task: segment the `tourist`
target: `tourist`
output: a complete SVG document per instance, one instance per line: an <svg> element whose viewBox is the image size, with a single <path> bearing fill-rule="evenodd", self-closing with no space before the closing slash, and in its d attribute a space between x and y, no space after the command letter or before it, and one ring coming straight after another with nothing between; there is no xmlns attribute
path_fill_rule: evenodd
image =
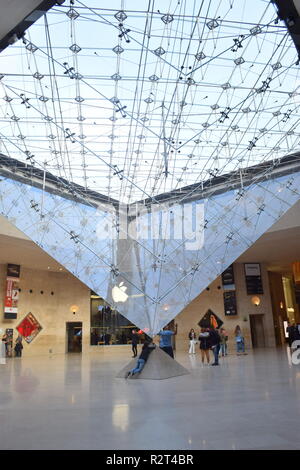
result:
<svg viewBox="0 0 300 470"><path fill-rule="evenodd" d="M245 343L244 338L242 334L241 329L239 325L237 325L234 332L235 336L236 344L237 355L240 355L241 353L245 354Z"/></svg>
<svg viewBox="0 0 300 470"><path fill-rule="evenodd" d="M97 345L99 340L98 336L96 331L92 331L91 336L91 345Z"/></svg>
<svg viewBox="0 0 300 470"><path fill-rule="evenodd" d="M211 346L210 341L210 337L209 330L205 328L201 328L200 334L198 339L199 339L201 355L202 364L204 364L205 358L206 356L207 363L208 365L210 360L209 355L209 351Z"/></svg>
<svg viewBox="0 0 300 470"><path fill-rule="evenodd" d="M5 364L6 352L5 341L3 340L4 336L3 336L1 341L0 344L0 364ZM1 333L3 332L0 329Z"/></svg>
<svg viewBox="0 0 300 470"><path fill-rule="evenodd" d="M300 324L298 323L293 325L296 325L294 326L293 341L300 341ZM300 345L296 346L296 348L297 350L300 346L298 346Z"/></svg>
<svg viewBox="0 0 300 470"><path fill-rule="evenodd" d="M150 338L144 342L141 353L137 361L136 367L126 373L125 378L131 377L142 371L147 361L150 354L155 348L156 347L151 338Z"/></svg>
<svg viewBox="0 0 300 470"><path fill-rule="evenodd" d="M131 340L133 356L131 357L135 358L137 355L137 345L139 341L139 339L138 335L137 330L133 329L132 331L132 335Z"/></svg>
<svg viewBox="0 0 300 470"><path fill-rule="evenodd" d="M177 324L175 324L175 332L169 329L169 325L165 326L158 334L160 336L160 340L159 347L171 357L174 358L174 356L172 344L172 336L177 334Z"/></svg>
<svg viewBox="0 0 300 470"><path fill-rule="evenodd" d="M189 338L190 345L189 350L189 354L195 354L195 345L197 342L196 338L196 334L194 330L195 329L191 329L188 336Z"/></svg>
<svg viewBox="0 0 300 470"><path fill-rule="evenodd" d="M5 347L5 356L8 357L9 355L9 339L7 333L5 333L2 338L2 342L4 343Z"/></svg>
<svg viewBox="0 0 300 470"><path fill-rule="evenodd" d="M22 355L22 351L23 347L22 342L22 337L23 336L19 335L16 340L15 347L14 349L16 354L16 357L21 357Z"/></svg>
<svg viewBox="0 0 300 470"><path fill-rule="evenodd" d="M289 347L292 347L292 344L294 340L295 334L295 324L290 324L292 323L288 322L288 325L286 329L286 332L288 336L288 341Z"/></svg>
<svg viewBox="0 0 300 470"><path fill-rule="evenodd" d="M214 328L210 328L209 332L209 336L211 345L211 349L213 350L214 356L214 362L211 366L215 366L219 365L219 360L220 342L221 338L220 337L218 330Z"/></svg>
<svg viewBox="0 0 300 470"><path fill-rule="evenodd" d="M224 328L221 328L220 331L220 351L222 355L222 357L227 356L227 346L228 336Z"/></svg>
<svg viewBox="0 0 300 470"><path fill-rule="evenodd" d="M104 336L104 341L105 345L110 345L111 335L109 333L105 333Z"/></svg>

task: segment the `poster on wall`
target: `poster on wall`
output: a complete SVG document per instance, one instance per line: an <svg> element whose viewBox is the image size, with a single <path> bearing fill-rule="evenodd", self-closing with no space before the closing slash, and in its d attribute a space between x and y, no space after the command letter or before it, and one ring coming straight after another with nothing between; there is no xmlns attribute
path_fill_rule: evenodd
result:
<svg viewBox="0 0 300 470"><path fill-rule="evenodd" d="M263 294L263 288L261 276L260 264L258 263L245 263L244 268L245 266L245 275L247 294L250 295L259 294Z"/></svg>
<svg viewBox="0 0 300 470"><path fill-rule="evenodd" d="M25 340L28 344L32 342L33 340L39 333L42 329L42 327L38 321L30 311L26 316L16 328L19 333Z"/></svg>
<svg viewBox="0 0 300 470"><path fill-rule="evenodd" d="M8 264L7 269L6 288L4 304L4 319L16 319L18 312L19 290L20 266L13 264Z"/></svg>
<svg viewBox="0 0 300 470"><path fill-rule="evenodd" d="M198 325L202 328L219 328L223 325L223 321L210 309L208 309L208 310L198 323Z"/></svg>
<svg viewBox="0 0 300 470"><path fill-rule="evenodd" d="M233 265L231 265L222 273L221 278L222 276L222 283L224 290L227 289L235 289L234 276L234 272Z"/></svg>
<svg viewBox="0 0 300 470"><path fill-rule="evenodd" d="M226 316L237 315L236 295L236 291L234 277L234 268L232 263L222 274L223 297L224 311Z"/></svg>
<svg viewBox="0 0 300 470"><path fill-rule="evenodd" d="M236 293L235 290L230 290L232 291L226 291L223 293L224 303L224 311L226 316L237 315L236 297Z"/></svg>

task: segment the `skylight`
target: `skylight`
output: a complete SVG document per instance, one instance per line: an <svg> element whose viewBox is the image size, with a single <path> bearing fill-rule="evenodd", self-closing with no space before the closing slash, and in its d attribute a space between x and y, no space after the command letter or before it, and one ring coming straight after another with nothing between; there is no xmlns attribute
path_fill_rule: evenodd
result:
<svg viewBox="0 0 300 470"><path fill-rule="evenodd" d="M283 156L299 149L299 69L296 50L283 23L278 21L274 5L263 0L185 1L115 1L86 0L69 2L53 8L27 31L24 38L0 54L0 152L125 203L130 203L189 185L229 172Z"/></svg>

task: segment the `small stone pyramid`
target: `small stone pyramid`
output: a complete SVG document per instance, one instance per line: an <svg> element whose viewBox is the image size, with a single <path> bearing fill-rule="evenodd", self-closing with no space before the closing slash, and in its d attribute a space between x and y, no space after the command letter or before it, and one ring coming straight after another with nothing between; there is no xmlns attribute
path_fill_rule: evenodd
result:
<svg viewBox="0 0 300 470"><path fill-rule="evenodd" d="M146 363L141 373L129 378L130 380L141 379L145 379L160 380L183 375L189 374L189 371L186 369L157 346L150 354ZM138 356L132 360L124 367L121 370L116 377L119 378L125 378L126 373L135 367L137 362Z"/></svg>

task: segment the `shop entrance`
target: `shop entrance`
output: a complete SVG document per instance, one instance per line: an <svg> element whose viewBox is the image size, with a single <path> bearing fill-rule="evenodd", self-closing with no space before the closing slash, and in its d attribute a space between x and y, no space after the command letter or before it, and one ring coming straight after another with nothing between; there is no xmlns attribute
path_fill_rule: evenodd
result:
<svg viewBox="0 0 300 470"><path fill-rule="evenodd" d="M81 353L82 351L82 322L67 322L66 325L67 347L67 352L70 353Z"/></svg>
<svg viewBox="0 0 300 470"><path fill-rule="evenodd" d="M254 315L250 315L250 324L251 334L252 344L253 348L264 348L265 346L265 337L264 333L263 314L252 314Z"/></svg>

